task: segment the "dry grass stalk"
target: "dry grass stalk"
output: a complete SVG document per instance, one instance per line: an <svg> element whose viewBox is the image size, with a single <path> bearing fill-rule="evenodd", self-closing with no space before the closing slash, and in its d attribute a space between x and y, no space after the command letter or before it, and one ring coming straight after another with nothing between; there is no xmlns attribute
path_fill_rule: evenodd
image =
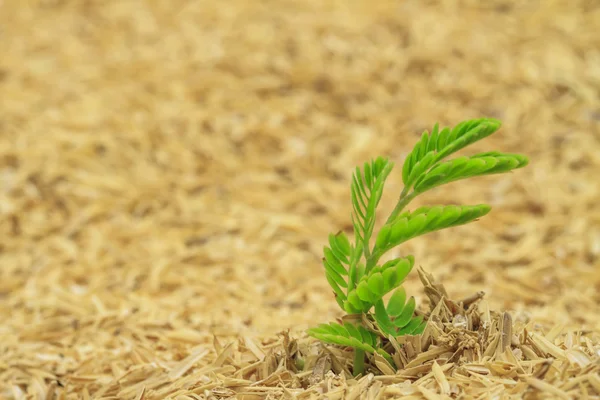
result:
<svg viewBox="0 0 600 400"><path fill-rule="evenodd" d="M600 397L600 268L600 188L596 183L600 168L597 31L600 15L589 1L523 3L518 1L456 2L328 1L275 2L232 0L226 2L156 1L0 1L1 50L0 65L0 323L0 399L245 399L396 398L590 398ZM400 162L422 131L438 120L443 126L477 116L496 116L504 122L503 134L488 140L489 147L528 154L533 162L527 172L496 179L490 196L480 193L485 179L433 191L426 200L432 204L488 202L495 207L490 217L458 230L417 239L403 249L447 286L430 282L423 297L416 273L407 283L407 291L434 303L425 335L391 341L397 375L378 359L369 372L389 374L349 379L350 350L324 349L301 334L308 326L340 316L318 263L321 247L332 228L347 229L349 172L356 164L381 154ZM387 191L401 191L399 177L391 178ZM383 209L393 204L393 196L381 199Z"/></svg>

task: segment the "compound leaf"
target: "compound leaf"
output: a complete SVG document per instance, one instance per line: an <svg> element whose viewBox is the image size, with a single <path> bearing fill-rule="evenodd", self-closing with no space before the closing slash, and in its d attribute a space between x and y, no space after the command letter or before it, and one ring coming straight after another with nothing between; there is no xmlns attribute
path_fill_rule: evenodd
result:
<svg viewBox="0 0 600 400"><path fill-rule="evenodd" d="M351 347L373 353L377 351L375 347L377 342L377 338L376 334L359 325L354 325L347 322L343 325L338 323L322 324L310 329L306 332L313 337L327 343Z"/></svg>
<svg viewBox="0 0 600 400"><path fill-rule="evenodd" d="M414 257L408 255L407 257L399 258L388 261L384 265L375 267L368 273L361 278L355 289L349 291L347 298L347 305L343 308L347 310L350 308L356 312L367 312L385 295L400 286L412 269L414 265Z"/></svg>
<svg viewBox="0 0 600 400"><path fill-rule="evenodd" d="M399 216L383 229L379 233L376 240L376 246L374 250L374 256L378 257L390 249L412 238L431 232L468 223L478 218L487 214L490 210L490 206L482 204L473 206L444 206L422 207L411 213L404 213Z"/></svg>
<svg viewBox="0 0 600 400"><path fill-rule="evenodd" d="M334 291L336 300L342 309L347 296L342 289L347 288L349 279L345 278L349 273L349 268L350 262L353 256L353 250L347 237L342 231L335 235L329 235L329 241L330 247L325 246L323 250L324 256L322 260L325 270L326 279Z"/></svg>
<svg viewBox="0 0 600 400"><path fill-rule="evenodd" d="M429 171L421 175L414 183L414 187L415 193L421 193L425 191L441 185L462 179L479 176L503 173L526 166L529 160L524 156L517 154L507 154L495 152L490 153L483 153L468 157L462 157L437 164Z"/></svg>
<svg viewBox="0 0 600 400"><path fill-rule="evenodd" d="M402 175L404 184L407 188L411 187L416 180L431 167L443 159L465 147L494 133L498 130L501 124L500 121L489 118L480 118L461 122L452 129L446 128L439 132L439 126L436 124L430 135L427 131L423 133L420 140L406 158L403 167Z"/></svg>
<svg viewBox="0 0 600 400"><path fill-rule="evenodd" d="M365 163L362 171L357 167L352 179L351 190L351 194L353 209L352 220L357 240L361 242L364 247L368 249L369 245L369 240L372 234L375 222L375 210L381 198L385 181L392 169L394 164L384 157L379 157L369 163Z"/></svg>

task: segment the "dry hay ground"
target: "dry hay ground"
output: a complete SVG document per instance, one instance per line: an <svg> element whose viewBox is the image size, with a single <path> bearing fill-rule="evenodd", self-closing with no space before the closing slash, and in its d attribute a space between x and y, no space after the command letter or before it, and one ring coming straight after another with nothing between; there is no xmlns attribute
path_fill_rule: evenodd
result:
<svg viewBox="0 0 600 400"><path fill-rule="evenodd" d="M331 0L199 1L163 0L64 1L5 0L0 3L0 245L0 398L96 399L223 398L319 398L389 398L403 395L413 399L600 398L600 270L600 185L600 7L596 1L391 1ZM479 222L414 240L404 247L456 300L484 290L486 302L456 318L450 301L438 307L430 344L406 342L398 375L378 361L381 374L356 380L345 377L347 350L334 348L324 353L301 330L341 315L322 274L319 254L329 232L349 228L349 179L352 166L381 154L400 162L425 127L491 115L504 121L502 132L475 147L527 153L533 163L517 173L457 183L424 196L427 203L492 203L494 211ZM389 210L400 188L399 168L390 180L381 208ZM415 270L407 285L427 311L428 302ZM486 322L483 337L468 331L471 318ZM293 371L298 354L305 358L307 372Z"/></svg>

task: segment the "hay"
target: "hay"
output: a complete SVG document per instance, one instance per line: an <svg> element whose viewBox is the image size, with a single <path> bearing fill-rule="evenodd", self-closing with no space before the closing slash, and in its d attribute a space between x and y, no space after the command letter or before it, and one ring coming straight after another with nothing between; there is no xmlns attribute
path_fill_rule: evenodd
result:
<svg viewBox="0 0 600 400"><path fill-rule="evenodd" d="M599 398L600 214L599 210L600 130L599 8L592 2L440 1L254 1L200 2L169 0L59 1L0 1L0 232L0 398L93 399L301 398L405 398L409 399L478 398ZM446 288L449 297L474 305L467 314L442 302L427 341L408 342L396 356L403 368L393 376L384 360L372 360L370 374L355 380L346 375L350 351L338 348L325 349L303 335L303 328L341 316L320 269L319 254L329 232L349 228L349 173L356 164L383 154L400 163L423 129L481 115L498 117L505 123L502 132L481 144L478 148L525 152L533 161L527 169L505 176L478 179L436 190L417 203L491 203L494 211L478 223L417 239L403 247ZM406 284L426 313L433 291L424 292L416 273ZM380 207L389 211L402 182L393 172Z"/></svg>

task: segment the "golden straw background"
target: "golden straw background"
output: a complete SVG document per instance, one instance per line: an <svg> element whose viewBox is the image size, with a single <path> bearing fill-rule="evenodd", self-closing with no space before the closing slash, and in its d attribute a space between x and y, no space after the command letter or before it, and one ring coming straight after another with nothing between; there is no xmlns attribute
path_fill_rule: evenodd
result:
<svg viewBox="0 0 600 400"><path fill-rule="evenodd" d="M508 174L462 181L425 194L416 204L492 204L492 212L478 222L412 240L401 248L459 299L484 290L490 308L546 330L564 325L562 333L584 331L591 364L572 376L583 376L580 383L565 389L560 377L544 383L562 391L525 384L513 394L550 398L600 397L600 205L600 5L594 1L239 0L217 1L143 0L4 0L0 2L0 352L0 399L228 398L253 378L235 374L281 344L280 332L291 328L292 336L304 340L303 329L342 316L324 277L320 259L328 233L350 229L350 179L353 167L382 154L397 163L384 192L379 221L387 216L402 188L400 173L403 159L425 129L480 117L496 117L504 123L500 132L473 146L472 151L524 152L532 161L527 168ZM276 379L248 398L290 398ZM415 270L406 285L422 309L428 308ZM411 398L446 399L433 380ZM319 398L319 391L305 388L294 393L301 398ZM218 350L234 340L234 350L217 360ZM561 333L553 344L569 347ZM210 369L217 361L232 368ZM468 392L458 381L455 393Z"/></svg>

